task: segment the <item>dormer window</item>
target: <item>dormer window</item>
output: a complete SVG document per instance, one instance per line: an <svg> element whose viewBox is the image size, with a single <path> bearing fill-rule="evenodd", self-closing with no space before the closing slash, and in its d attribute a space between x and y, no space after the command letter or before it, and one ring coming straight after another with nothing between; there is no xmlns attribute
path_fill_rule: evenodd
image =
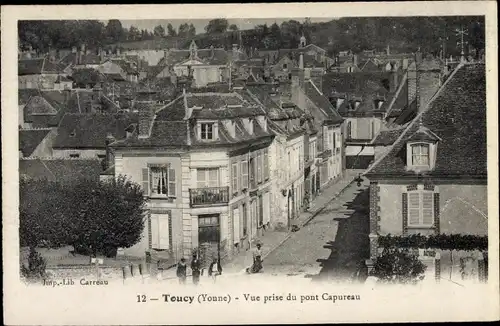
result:
<svg viewBox="0 0 500 326"><path fill-rule="evenodd" d="M201 140L213 140L217 139L217 124L214 122L204 122L206 121L198 123L198 133Z"/></svg>
<svg viewBox="0 0 500 326"><path fill-rule="evenodd" d="M410 145L411 149L411 162L412 166L417 167L429 167L430 165L430 144L426 143L418 143Z"/></svg>

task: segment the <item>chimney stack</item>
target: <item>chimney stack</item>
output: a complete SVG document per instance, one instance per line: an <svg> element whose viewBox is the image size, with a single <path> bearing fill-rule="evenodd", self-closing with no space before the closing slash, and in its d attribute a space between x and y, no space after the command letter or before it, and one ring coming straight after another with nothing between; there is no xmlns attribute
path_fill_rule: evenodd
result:
<svg viewBox="0 0 500 326"><path fill-rule="evenodd" d="M358 56L359 55L355 54L353 56L353 63L356 67L358 64Z"/></svg>
<svg viewBox="0 0 500 326"><path fill-rule="evenodd" d="M299 62L299 69L304 69L304 64L303 53L300 53Z"/></svg>
<svg viewBox="0 0 500 326"><path fill-rule="evenodd" d="M139 134L138 138L149 138L153 122L154 122L154 108L152 104L145 101L137 101L139 114L139 128L138 130Z"/></svg>
<svg viewBox="0 0 500 326"><path fill-rule="evenodd" d="M74 46L72 48L72 53L76 53L77 52L77 48L78 47Z"/></svg>

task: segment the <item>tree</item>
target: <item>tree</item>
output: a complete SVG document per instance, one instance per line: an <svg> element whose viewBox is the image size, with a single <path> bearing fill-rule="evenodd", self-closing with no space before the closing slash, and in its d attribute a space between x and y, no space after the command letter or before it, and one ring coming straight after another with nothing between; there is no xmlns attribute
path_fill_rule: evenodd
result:
<svg viewBox="0 0 500 326"><path fill-rule="evenodd" d="M84 69L79 69L74 71L72 75L72 78L75 84L79 87L84 88L88 86L92 87L94 86L101 81L101 76L97 70L90 68L82 68Z"/></svg>
<svg viewBox="0 0 500 326"><path fill-rule="evenodd" d="M380 283L393 284L415 284L423 279L426 267L411 250L405 248L387 247L389 248L384 248L382 254L377 258L371 275L377 277Z"/></svg>
<svg viewBox="0 0 500 326"><path fill-rule="evenodd" d="M238 31L239 29L237 25L235 24L231 24L228 29L231 31Z"/></svg>
<svg viewBox="0 0 500 326"><path fill-rule="evenodd" d="M134 41L136 41L140 39L141 35L138 28L134 26L130 26L128 34L128 39Z"/></svg>
<svg viewBox="0 0 500 326"><path fill-rule="evenodd" d="M191 23L189 26L189 30L188 33L189 37L193 37L196 36L196 30L195 26Z"/></svg>
<svg viewBox="0 0 500 326"><path fill-rule="evenodd" d="M155 27L154 26L154 30L153 32L155 36L157 36L164 37L165 35L165 28L164 30L163 26L159 25Z"/></svg>
<svg viewBox="0 0 500 326"><path fill-rule="evenodd" d="M108 23L105 29L108 40L115 43L123 40L123 28L121 23L120 20L114 19L112 19L108 21Z"/></svg>
<svg viewBox="0 0 500 326"><path fill-rule="evenodd" d="M167 35L173 37L177 36L177 31L176 33L175 27L174 29L171 23L168 23L167 28Z"/></svg>
<svg viewBox="0 0 500 326"><path fill-rule="evenodd" d="M189 25L186 23L184 23L180 25L178 29L178 36L183 37L188 37L189 35Z"/></svg>
<svg viewBox="0 0 500 326"><path fill-rule="evenodd" d="M117 248L129 248L140 240L144 227L144 209L145 201L141 186L121 176L116 179L96 183L91 181L84 181L75 185L70 193L69 201L73 204L69 213L78 233L73 234L72 240L76 251L86 251L94 255L101 254L108 256L115 256Z"/></svg>
<svg viewBox="0 0 500 326"><path fill-rule="evenodd" d="M221 18L217 18L219 19L214 19L209 21L208 25L205 27L206 33L211 34L223 33L227 31L229 24L227 19Z"/></svg>

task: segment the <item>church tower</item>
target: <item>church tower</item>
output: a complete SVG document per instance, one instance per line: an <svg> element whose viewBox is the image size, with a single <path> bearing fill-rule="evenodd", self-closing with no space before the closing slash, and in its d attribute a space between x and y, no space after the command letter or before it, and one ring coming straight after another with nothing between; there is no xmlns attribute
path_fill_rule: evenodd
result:
<svg viewBox="0 0 500 326"><path fill-rule="evenodd" d="M299 48L304 48L306 45L306 39L304 35L303 33L300 39Z"/></svg>

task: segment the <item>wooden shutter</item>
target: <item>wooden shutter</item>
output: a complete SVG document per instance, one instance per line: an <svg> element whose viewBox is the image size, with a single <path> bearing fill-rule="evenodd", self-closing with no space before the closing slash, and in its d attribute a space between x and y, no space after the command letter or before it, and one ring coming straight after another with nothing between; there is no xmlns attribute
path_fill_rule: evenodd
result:
<svg viewBox="0 0 500 326"><path fill-rule="evenodd" d="M240 239L240 221L239 210L240 209L237 208L233 209L233 243L239 243Z"/></svg>
<svg viewBox="0 0 500 326"><path fill-rule="evenodd" d="M241 188L243 189L248 188L248 160L247 162L246 160L241 162Z"/></svg>
<svg viewBox="0 0 500 326"><path fill-rule="evenodd" d="M402 220L403 236L406 236L407 234L408 222L408 195L405 191L403 194L402 192Z"/></svg>
<svg viewBox="0 0 500 326"><path fill-rule="evenodd" d="M176 195L176 180L175 169L169 166L168 171L168 196L172 196L175 197Z"/></svg>
<svg viewBox="0 0 500 326"><path fill-rule="evenodd" d="M219 170L218 168L214 168L212 169L208 169L208 183L209 187L218 187L219 185Z"/></svg>
<svg viewBox="0 0 500 326"><path fill-rule="evenodd" d="M440 232L440 197L439 193L434 193L434 225L436 234L439 234Z"/></svg>
<svg viewBox="0 0 500 326"><path fill-rule="evenodd" d="M148 168L144 168L143 170L142 168L142 185L144 193L145 196L149 196L149 189L149 170Z"/></svg>
<svg viewBox="0 0 500 326"><path fill-rule="evenodd" d="M412 225L418 225L420 221L420 194L417 192L413 192L408 194L408 210L409 224Z"/></svg>
<svg viewBox="0 0 500 326"><path fill-rule="evenodd" d="M159 243L159 249L169 249L170 238L169 231L169 215L167 214L158 214L158 221Z"/></svg>
<svg viewBox="0 0 500 326"><path fill-rule="evenodd" d="M157 214L151 214L151 244L153 249L160 249L159 236L159 215Z"/></svg>
<svg viewBox="0 0 500 326"><path fill-rule="evenodd" d="M262 156L260 152L257 157L257 179L259 183L262 181Z"/></svg>
<svg viewBox="0 0 500 326"><path fill-rule="evenodd" d="M264 153L264 178L266 181L269 177L269 159L267 149Z"/></svg>
<svg viewBox="0 0 500 326"><path fill-rule="evenodd" d="M263 219L264 224L266 224L270 222L270 196L269 192L268 192L263 195L263 205L264 221Z"/></svg>
<svg viewBox="0 0 500 326"><path fill-rule="evenodd" d="M238 165L237 163L233 163L232 166L232 172L231 170L232 176L231 174L232 180L232 192L233 194L238 192Z"/></svg>
<svg viewBox="0 0 500 326"><path fill-rule="evenodd" d="M422 223L425 225L429 225L433 224L433 193L431 192L423 192L422 195Z"/></svg>
<svg viewBox="0 0 500 326"><path fill-rule="evenodd" d="M206 170L202 169L197 169L197 186L198 188L202 188L206 186Z"/></svg>

